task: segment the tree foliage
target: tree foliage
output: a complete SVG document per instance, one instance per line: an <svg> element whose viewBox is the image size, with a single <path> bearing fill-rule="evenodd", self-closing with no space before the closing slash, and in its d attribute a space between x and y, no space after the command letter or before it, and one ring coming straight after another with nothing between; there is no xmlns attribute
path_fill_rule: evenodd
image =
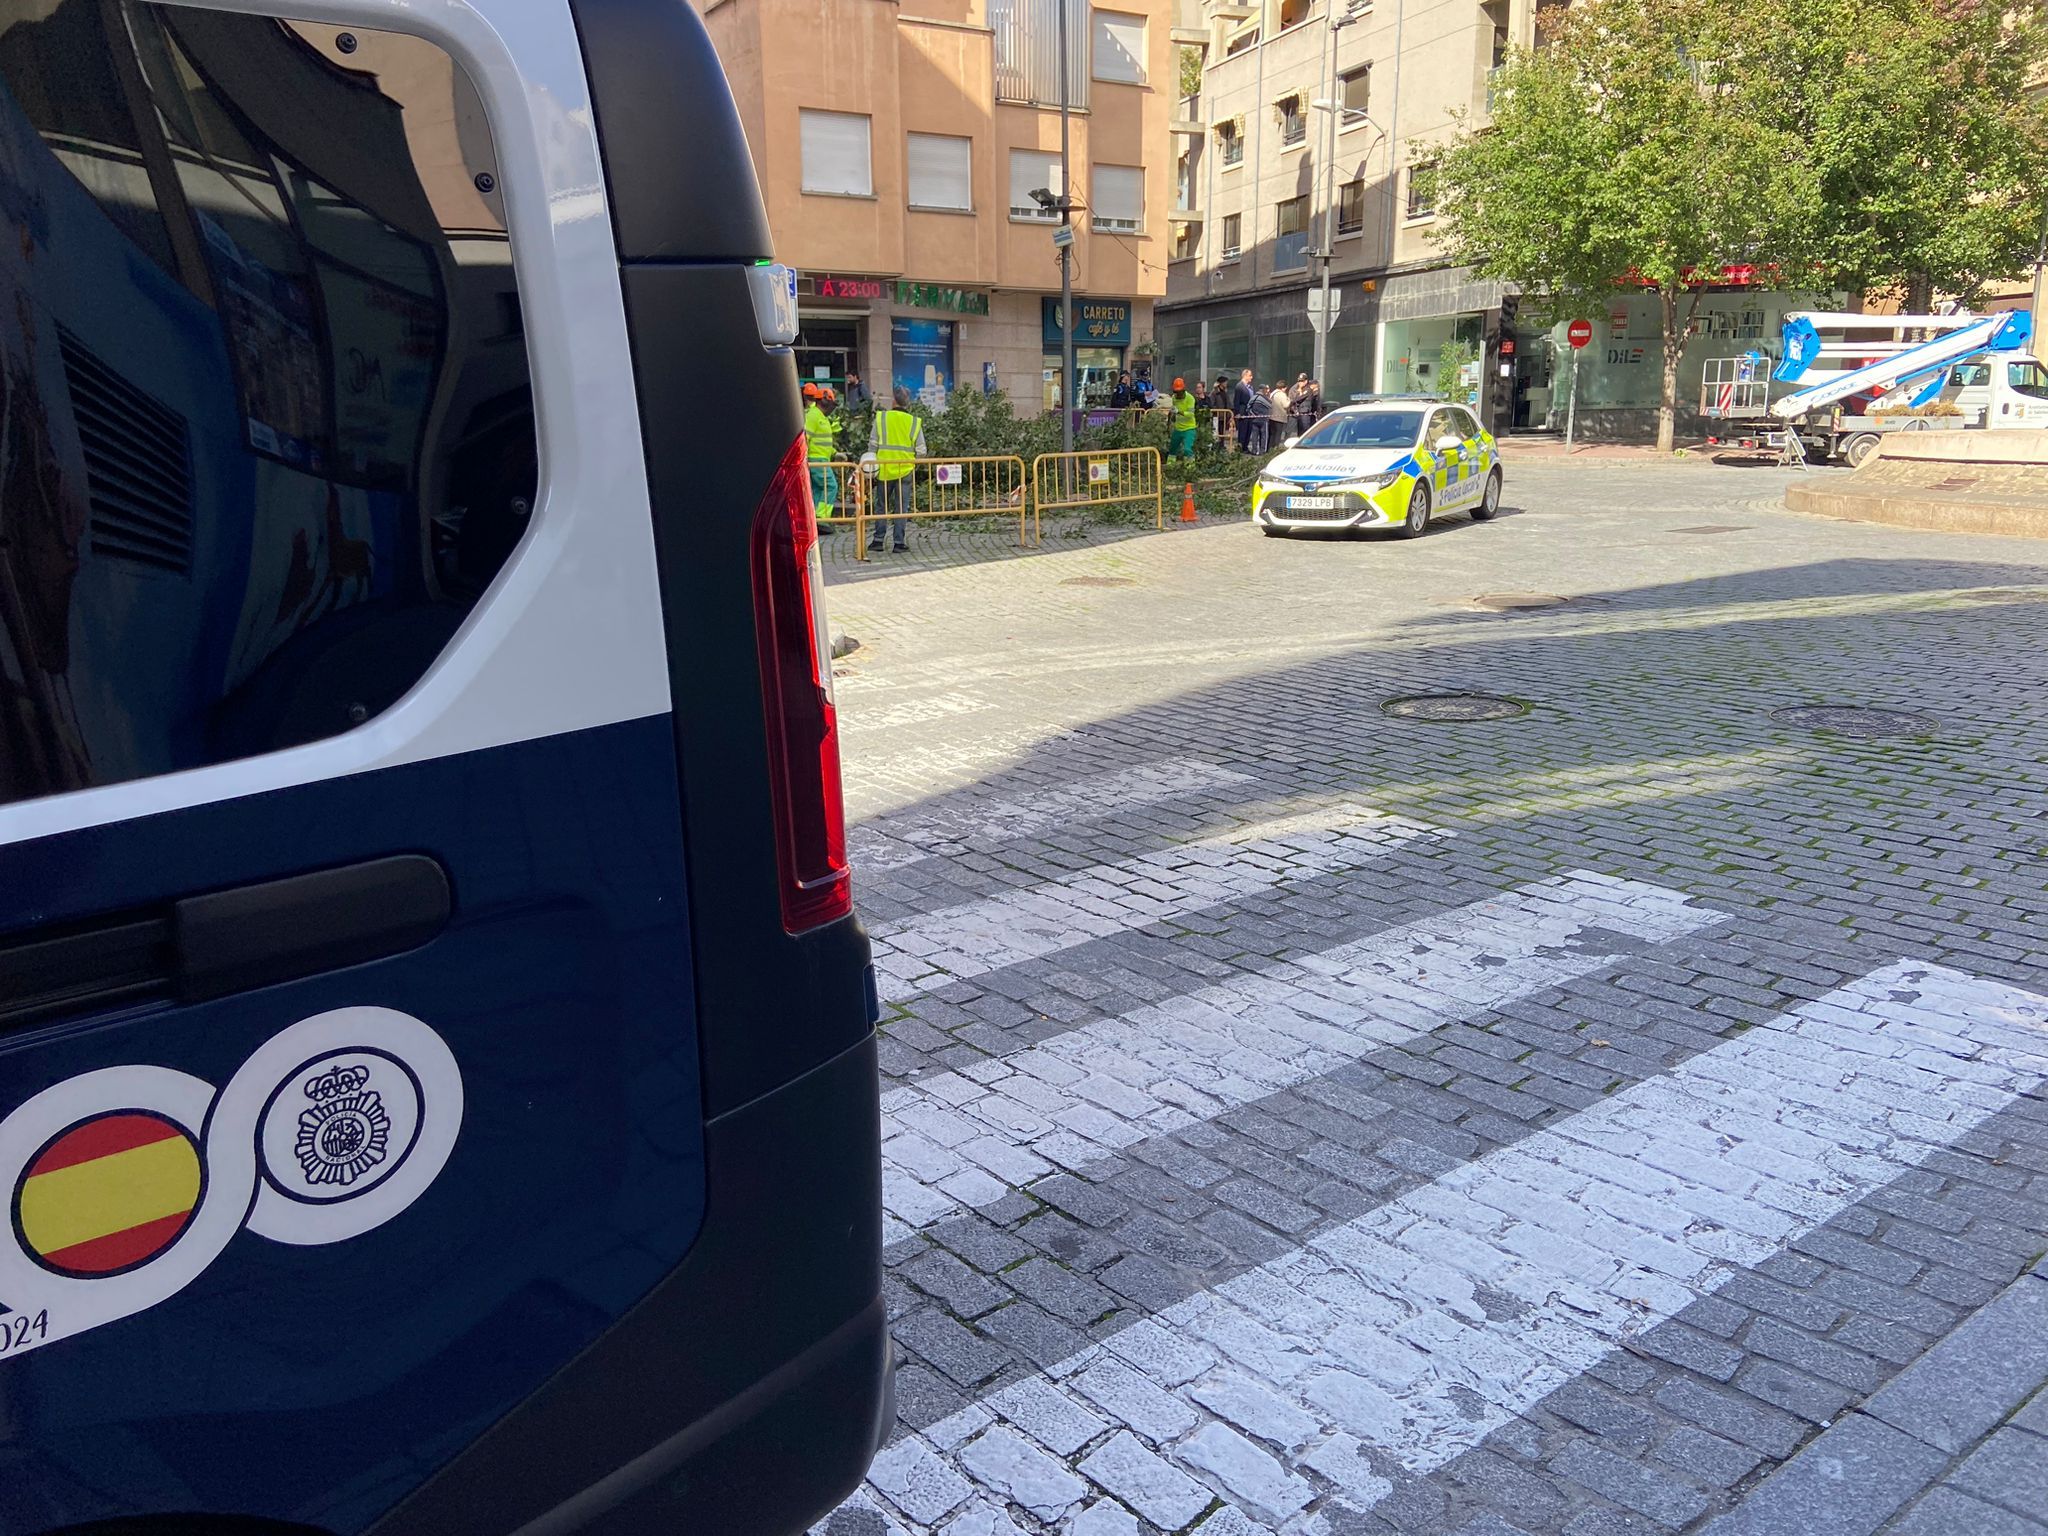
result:
<svg viewBox="0 0 2048 1536"><path fill-rule="evenodd" d="M1658 444L1673 442L1677 366L1701 284L1740 262L1778 272L1778 286L1805 291L1894 289L1923 303L1931 290L1968 296L2025 268L2040 229L2048 147L2048 105L2026 86L2048 66L2040 0L1589 0L1549 13L1543 45L1510 58L1490 121L1461 136L1442 159L1439 227L1449 254L1484 275L1516 282L1555 316L1592 316L1615 294L1652 286L1661 297L1664 365Z"/></svg>
<svg viewBox="0 0 2048 1536"><path fill-rule="evenodd" d="M1896 295L1917 313L1938 293L1971 301L1989 284L2024 272L2038 245L2048 164L2048 6L1979 0L1774 0L1772 22L1759 36L1755 52L1770 89L1761 105L1800 147L1813 190L1813 238L1803 254L1825 271L1831 287Z"/></svg>

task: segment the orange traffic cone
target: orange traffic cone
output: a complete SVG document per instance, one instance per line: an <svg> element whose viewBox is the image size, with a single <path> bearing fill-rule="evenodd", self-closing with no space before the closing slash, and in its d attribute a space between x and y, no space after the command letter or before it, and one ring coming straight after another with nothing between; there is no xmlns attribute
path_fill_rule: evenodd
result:
<svg viewBox="0 0 2048 1536"><path fill-rule="evenodd" d="M1184 523L1193 523L1198 521L1193 495L1191 483L1186 483L1184 491L1184 495L1180 512L1180 521Z"/></svg>

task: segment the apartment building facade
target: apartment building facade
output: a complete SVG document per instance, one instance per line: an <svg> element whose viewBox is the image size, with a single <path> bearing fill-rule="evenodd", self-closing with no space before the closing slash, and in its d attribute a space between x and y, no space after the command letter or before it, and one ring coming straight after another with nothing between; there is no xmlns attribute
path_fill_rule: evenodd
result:
<svg viewBox="0 0 2048 1536"><path fill-rule="evenodd" d="M1661 379L1661 319L1655 291L1617 294L1597 319L1592 344L1575 352L1562 324L1539 326L1513 286L1482 280L1447 261L1434 240L1438 205L1430 153L1467 127L1485 125L1496 70L1512 48L1539 45L1539 13L1570 0L1180 0L1175 39L1204 52L1200 93L1179 103L1172 124L1175 164L1168 291L1157 321L1163 365L1212 378L1250 365L1263 383L1313 370L1309 294L1321 286L1324 247L1339 305L1323 368L1326 400L1380 392L1438 393L1471 403L1495 432L1562 430L1575 384L1579 433L1628 440L1653 434ZM1681 433L1700 428L1693 406L1709 359L1775 347L1784 314L1793 308L1842 308L1848 296L1773 291L1761 269L1730 267L1704 293L1680 366Z"/></svg>
<svg viewBox="0 0 2048 1536"><path fill-rule="evenodd" d="M1468 399L1489 416L1511 410L1499 380L1503 287L1447 263L1431 238L1437 210L1430 150L1485 114L1490 75L1512 45L1534 43L1536 0L1183 0L1176 37L1204 51L1200 94L1179 104L1173 124L1175 166L1168 293L1158 319L1166 366L1211 377L1251 365L1263 383L1312 370L1314 345L1307 300L1321 285L1325 246L1338 312L1326 346L1325 397L1336 401L1371 392L1430 391Z"/></svg>
<svg viewBox="0 0 2048 1536"><path fill-rule="evenodd" d="M879 397L897 382L936 406L955 390L1000 387L1023 409L1052 406L1059 376L1060 270L1053 240L1060 218L1031 194L1061 192L1058 7L1067 11L1077 359L1083 403L1106 392L1117 371L1154 365L1154 305L1166 292L1167 131L1175 90L1169 0L695 0L730 78L763 190L779 258L799 268L799 373L835 384L857 370Z"/></svg>

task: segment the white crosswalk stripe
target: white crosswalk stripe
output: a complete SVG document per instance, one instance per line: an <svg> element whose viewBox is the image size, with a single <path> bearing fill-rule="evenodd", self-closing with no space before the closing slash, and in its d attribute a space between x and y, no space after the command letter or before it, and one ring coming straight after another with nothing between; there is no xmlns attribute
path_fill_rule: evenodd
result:
<svg viewBox="0 0 2048 1536"><path fill-rule="evenodd" d="M863 823L850 831L849 840L856 877L899 869L927 857L998 847L1073 823L1116 815L1177 799L1245 790L1255 782L1251 776L1196 758L1168 758L1105 772L1063 784L997 796L976 796L903 815Z"/></svg>
<svg viewBox="0 0 2048 1536"><path fill-rule="evenodd" d="M1036 885L925 914L906 922L879 926L871 935L882 997L897 1002L951 979L964 979L1303 879L1369 864L1410 843L1444 835L1419 823L1346 803L1246 826Z"/></svg>
<svg viewBox="0 0 2048 1536"><path fill-rule="evenodd" d="M1369 1509L1392 1489L1365 1458L1368 1447L1418 1474L1441 1466L1599 1360L1722 1284L1733 1266L1759 1263L2048 1080L2048 998L1929 965L1901 961L1700 1054L1515 1144L1472 1161L1211 1291L1193 1296L891 1447L870 1492L892 1502L891 1485L944 1489L920 1514L894 1504L908 1531L932 1530L957 1508L1000 1512L1007 1479L1032 1476L1033 1514L1056 1524L1101 1494L1157 1500L1162 1524L1188 1509L1192 1488L1241 1512L1232 1528L1314 1536L1333 1530L1332 1512ZM1121 1426L1072 1463L1031 1442L1034 1424L1082 1413Z"/></svg>
<svg viewBox="0 0 2048 1536"><path fill-rule="evenodd" d="M1662 888L1578 871L1377 934L1265 973L1249 974L1055 1037L1036 1047L890 1091L883 1097L885 1196L891 1241L1060 1168L1083 1170L1144 1136L1169 1132L1332 1070L1372 1051L1615 963L1617 947L1609 936L1666 943L1722 919Z"/></svg>

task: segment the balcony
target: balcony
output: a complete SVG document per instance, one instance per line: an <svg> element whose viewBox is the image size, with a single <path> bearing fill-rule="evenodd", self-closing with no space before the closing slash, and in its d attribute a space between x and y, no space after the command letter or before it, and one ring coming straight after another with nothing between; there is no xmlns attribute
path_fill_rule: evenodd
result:
<svg viewBox="0 0 2048 1536"><path fill-rule="evenodd" d="M1180 98L1169 126L1169 131L1174 134L1199 137L1206 132L1201 110L1201 96L1197 94Z"/></svg>

